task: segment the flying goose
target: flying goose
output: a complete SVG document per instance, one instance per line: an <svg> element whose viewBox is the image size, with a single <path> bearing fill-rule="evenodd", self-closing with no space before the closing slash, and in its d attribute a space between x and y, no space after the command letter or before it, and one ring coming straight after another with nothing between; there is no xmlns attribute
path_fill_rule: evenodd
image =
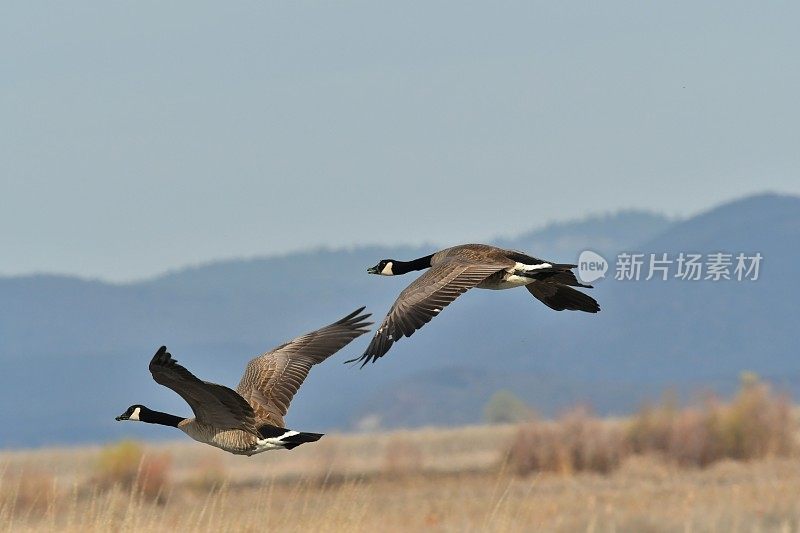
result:
<svg viewBox="0 0 800 533"><path fill-rule="evenodd" d="M189 405L194 413L195 418L186 418L152 410L140 404L131 406L115 420L132 420L176 427L195 440L217 447L234 454L251 455L274 449L291 449L303 443L317 441L323 434L293 431L285 428L284 420L289 404L313 365L320 363L359 336L367 332L371 323L364 321L371 315L362 313L364 306L335 323L299 337L251 360L247 366L236 391L221 385L200 380L175 360L163 345L157 352L148 366L154 380L178 393Z"/></svg>
<svg viewBox="0 0 800 533"><path fill-rule="evenodd" d="M578 265L552 263L519 252L482 244L466 244L453 247L407 262L387 258L367 270L368 273L388 276L404 274L412 271L430 269L404 289L394 303L362 356L347 362L374 362L388 352L394 342L405 336L409 337L435 316L460 295L473 287L500 290L523 286L535 297L552 309L559 311L567 309L595 313L600 310L598 303L591 297L570 287L592 288L579 282L571 270Z"/></svg>

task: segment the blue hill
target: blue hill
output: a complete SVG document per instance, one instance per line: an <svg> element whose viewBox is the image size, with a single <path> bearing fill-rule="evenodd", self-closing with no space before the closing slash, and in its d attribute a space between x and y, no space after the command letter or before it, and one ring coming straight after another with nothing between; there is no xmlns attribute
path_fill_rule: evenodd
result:
<svg viewBox="0 0 800 533"><path fill-rule="evenodd" d="M387 426L460 423L479 420L487 398L499 388L511 389L544 413L553 413L577 402L589 403L602 413L630 411L668 386L688 393L710 385L724 392L734 384L741 369L754 369L793 391L800 369L789 337L800 287L789 271L797 263L800 232L800 198L764 194L731 203L683 221L671 221L655 214L628 212L553 225L515 237L500 238L495 242L561 261L574 261L579 251L588 247L611 259L619 250L665 252L726 250L763 253L762 278L755 282L624 282L601 280L593 292L604 308L598 315L550 311L524 291L472 291L412 338L399 342L385 359L362 370L337 363L362 352L369 339L362 338L313 372L293 404L287 423L310 430L352 427L367 415ZM2 411L0 423L16 430L0 435L0 446L99 441L140 433L112 419L122 408L137 402L188 415L188 408L176 395L151 381L146 364L157 346L167 344L176 357L204 379L235 385L247 359L296 335L332 321L364 304L380 319L411 277L383 278L367 276L363 270L383 257L410 258L431 252L432 247L361 247L348 250L319 250L274 257L219 262L178 271L151 280L123 285L54 276L0 278L0 362L0 402L15 408ZM175 435L156 429L146 434L155 438Z"/></svg>

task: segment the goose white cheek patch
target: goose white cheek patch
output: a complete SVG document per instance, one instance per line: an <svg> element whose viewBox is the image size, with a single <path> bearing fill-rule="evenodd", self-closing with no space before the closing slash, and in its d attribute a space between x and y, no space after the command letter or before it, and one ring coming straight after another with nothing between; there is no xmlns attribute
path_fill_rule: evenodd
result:
<svg viewBox="0 0 800 533"><path fill-rule="evenodd" d="M137 407L132 413L129 418L129 420L140 421L140 408Z"/></svg>
<svg viewBox="0 0 800 533"><path fill-rule="evenodd" d="M392 262L388 262L383 268L381 271L381 274L390 276L393 275L392 268L393 264Z"/></svg>

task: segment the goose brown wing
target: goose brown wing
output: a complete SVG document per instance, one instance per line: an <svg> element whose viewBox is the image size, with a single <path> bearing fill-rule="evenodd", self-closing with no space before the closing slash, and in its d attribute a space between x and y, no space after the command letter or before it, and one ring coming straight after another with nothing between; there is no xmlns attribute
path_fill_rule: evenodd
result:
<svg viewBox="0 0 800 533"><path fill-rule="evenodd" d="M175 391L189 404L198 421L211 425L219 429L240 429L257 435L254 412L250 405L235 391L225 386L200 380L184 367L178 364L163 345L156 353L149 364L149 369L156 382Z"/></svg>
<svg viewBox="0 0 800 533"><path fill-rule="evenodd" d="M501 264L474 264L459 258L453 258L434 264L431 268L402 291L378 329L368 347L361 357L352 361L362 361L362 367L368 362L374 362L387 353L395 341L404 336L409 337L428 322L460 295L484 281L490 276L508 267Z"/></svg>
<svg viewBox="0 0 800 533"><path fill-rule="evenodd" d="M256 413L256 427L266 424L284 427L284 418L292 399L307 376L312 366L323 361L361 335L368 332L371 322L366 321L370 314L362 314L364 306L338 321L325 327L298 337L250 361L236 391L250 403Z"/></svg>

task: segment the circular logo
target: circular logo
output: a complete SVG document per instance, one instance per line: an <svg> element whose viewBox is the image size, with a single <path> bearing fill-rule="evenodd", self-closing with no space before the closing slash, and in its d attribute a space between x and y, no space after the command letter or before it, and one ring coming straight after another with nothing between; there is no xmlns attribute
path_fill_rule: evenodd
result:
<svg viewBox="0 0 800 533"><path fill-rule="evenodd" d="M578 276L581 282L586 283L591 283L599 279L604 278L608 268L608 262L600 255L594 251L586 250L580 253L578 261Z"/></svg>

